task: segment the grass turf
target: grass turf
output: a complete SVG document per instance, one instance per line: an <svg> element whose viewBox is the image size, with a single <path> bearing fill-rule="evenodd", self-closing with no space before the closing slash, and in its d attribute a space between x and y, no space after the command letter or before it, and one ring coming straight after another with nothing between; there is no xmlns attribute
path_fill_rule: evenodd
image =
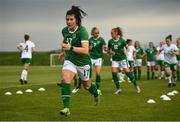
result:
<svg viewBox="0 0 180 122"><path fill-rule="evenodd" d="M111 71L109 66L104 66L102 72L102 80L101 87L102 91L101 102L98 106L94 106L93 100L93 96L83 89L82 88L78 94L72 94L71 103L71 115L69 118L64 116L59 115L59 112L62 108L62 101L60 95L60 88L56 84L60 78L60 68L54 68L46 66L33 66L30 68L28 77L29 81L29 85L20 85L18 82L22 67L16 66L0 66L0 121L11 120L29 120L31 121L36 120L38 121L43 120L47 121L60 120L82 120L86 121L91 120L135 120L163 120L161 121L170 120L180 120L180 115L179 117L180 109L180 94L173 96L171 101L162 101L159 96L173 90L176 90L180 92L180 83L178 82L176 88L167 88L167 81L163 80L146 80L146 74L145 68L143 68L142 77L141 81L138 81L138 83L142 89L142 93L138 94L135 91L133 85L126 82L121 84L122 89L122 93L118 95L114 95L115 87L113 82L111 82ZM155 104L147 104L146 101L151 98L158 102ZM18 90L22 90L24 93L23 95L17 95L14 93ZM8 91L13 92L13 96L5 96L4 93ZM47 90L44 92L38 92L37 89L43 87ZM24 91L29 88L32 89L34 93L26 93ZM92 79L95 80L94 74ZM73 82L71 87L73 89Z"/></svg>

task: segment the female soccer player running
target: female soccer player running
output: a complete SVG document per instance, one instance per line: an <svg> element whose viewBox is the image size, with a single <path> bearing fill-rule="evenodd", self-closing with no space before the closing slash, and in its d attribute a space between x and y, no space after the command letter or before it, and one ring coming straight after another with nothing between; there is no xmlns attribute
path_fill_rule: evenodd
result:
<svg viewBox="0 0 180 122"><path fill-rule="evenodd" d="M176 66L177 62L176 55L180 54L179 53L178 49L176 45L172 43L172 35L170 35L165 38L166 42L166 44L162 46L162 47L158 53L158 54L162 51L164 51L164 60L165 72L167 76L169 81L168 86L168 87L175 86L176 84L175 79L176 81Z"/></svg>
<svg viewBox="0 0 180 122"><path fill-rule="evenodd" d="M35 45L32 41L28 40L30 39L30 36L26 34L24 36L25 42L21 43L18 45L17 46L17 50L18 48L21 52L21 60L24 65L24 67L22 71L20 80L19 80L21 84L26 84L28 83L27 78L28 74L28 70L32 60L32 54L35 50Z"/></svg>
<svg viewBox="0 0 180 122"><path fill-rule="evenodd" d="M178 59L177 68L177 78L179 82L180 80L180 54L178 55L177 56L177 61ZM180 52L180 39L179 37L176 41L178 50L179 50L179 54Z"/></svg>
<svg viewBox="0 0 180 122"><path fill-rule="evenodd" d="M96 85L92 83L90 79L91 75L91 61L89 55L88 56L89 51L89 47L88 34L84 26L81 25L81 20L86 14L86 13L76 6L72 6L72 8L66 12L66 20L67 26L62 30L62 34L64 38L62 49L66 51L66 55L64 63L62 70L63 80L62 87L61 91L64 108L60 112L61 115L69 116L70 114L70 92L71 94L70 88L70 84L76 73L77 74L78 74L81 79L83 83L84 88L94 95L95 100L95 104L96 106L98 102L98 98L99 94L98 94Z"/></svg>
<svg viewBox="0 0 180 122"><path fill-rule="evenodd" d="M141 73L142 59L144 57L145 53L143 49L141 48L140 43L139 41L135 41L136 56L136 59L134 67L134 74L136 81L137 79L140 80L141 78ZM138 78L137 76L138 73Z"/></svg>
<svg viewBox="0 0 180 122"><path fill-rule="evenodd" d="M91 33L92 37L89 39L90 47L90 54L92 65L96 66L95 67L96 77L96 85L99 93L101 94L100 87L101 78L100 76L101 70L103 59L103 50L106 51L106 45L105 40L101 37L99 35L99 29L97 27L93 27L91 31Z"/></svg>
<svg viewBox="0 0 180 122"><path fill-rule="evenodd" d="M121 91L120 87L120 83L119 83L117 75L118 69L120 67L122 67L125 73L130 80L134 85L136 89L137 93L140 93L140 88L136 83L136 81L133 75L130 71L129 69L129 65L127 60L126 51L127 45L126 41L121 37L123 36L122 31L118 26L117 28L113 28L111 31L111 33L112 39L109 40L108 45L108 52L111 56L112 54L112 75L115 85L117 89L115 93L115 94L119 94Z"/></svg>
<svg viewBox="0 0 180 122"><path fill-rule="evenodd" d="M130 66L129 68L131 73L132 71L133 73L134 62L136 59L136 50L132 42L134 42L130 39L127 39L128 49L127 56L128 62ZM129 78L128 77L128 82L131 82Z"/></svg>
<svg viewBox="0 0 180 122"><path fill-rule="evenodd" d="M149 80L150 78L150 72L151 70L152 74L151 78L153 80L154 79L154 75L155 63L155 56L157 52L156 48L154 46L153 42L149 42L149 48L146 49L146 53L145 53L147 57L147 63L146 61L147 65L147 80Z"/></svg>
<svg viewBox="0 0 180 122"><path fill-rule="evenodd" d="M155 74L156 75L157 75L156 77L158 77L158 72L158 68L159 70L158 65L160 68L160 75L159 79L163 79L164 77L164 51L161 51L159 55L158 53L156 56L156 64L155 71L156 69ZM159 45L156 49L158 51L161 49L164 44L164 41L161 41Z"/></svg>

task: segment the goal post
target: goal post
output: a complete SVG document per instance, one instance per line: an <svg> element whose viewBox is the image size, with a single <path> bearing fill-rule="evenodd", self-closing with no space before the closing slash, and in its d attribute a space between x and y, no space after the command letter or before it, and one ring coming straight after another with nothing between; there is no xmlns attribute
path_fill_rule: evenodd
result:
<svg viewBox="0 0 180 122"><path fill-rule="evenodd" d="M62 65L60 62L59 57L59 53L53 53L55 54L50 54L50 67L58 67Z"/></svg>

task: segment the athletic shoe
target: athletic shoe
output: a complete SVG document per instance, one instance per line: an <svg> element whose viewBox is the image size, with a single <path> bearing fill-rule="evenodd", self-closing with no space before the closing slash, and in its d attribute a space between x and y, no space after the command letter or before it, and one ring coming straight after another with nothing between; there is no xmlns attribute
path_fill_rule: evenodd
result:
<svg viewBox="0 0 180 122"><path fill-rule="evenodd" d="M172 85L172 83L168 83L168 87L171 87Z"/></svg>
<svg viewBox="0 0 180 122"><path fill-rule="evenodd" d="M64 109L60 111L60 113L61 115L70 116L70 112L69 108L64 108Z"/></svg>
<svg viewBox="0 0 180 122"><path fill-rule="evenodd" d="M102 94L101 90L98 89L97 91L99 95L103 95Z"/></svg>
<svg viewBox="0 0 180 122"><path fill-rule="evenodd" d="M116 91L114 94L118 94L123 90L119 89L117 90Z"/></svg>
<svg viewBox="0 0 180 122"><path fill-rule="evenodd" d="M138 86L136 86L136 89L137 93L140 93L141 91L140 87Z"/></svg>
<svg viewBox="0 0 180 122"><path fill-rule="evenodd" d="M21 84L24 84L23 80L21 79L19 80Z"/></svg>
<svg viewBox="0 0 180 122"><path fill-rule="evenodd" d="M81 88L76 88L72 90L72 94L73 92L74 94L78 92L80 89Z"/></svg>
<svg viewBox="0 0 180 122"><path fill-rule="evenodd" d="M172 85L174 88L176 86L176 82L173 82Z"/></svg>
<svg viewBox="0 0 180 122"><path fill-rule="evenodd" d="M24 84L28 84L28 81L26 80L24 80Z"/></svg>

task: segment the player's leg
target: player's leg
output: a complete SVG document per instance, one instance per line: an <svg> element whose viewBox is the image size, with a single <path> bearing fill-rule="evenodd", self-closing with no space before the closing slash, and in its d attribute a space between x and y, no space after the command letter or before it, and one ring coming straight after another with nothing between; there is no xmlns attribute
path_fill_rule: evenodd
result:
<svg viewBox="0 0 180 122"><path fill-rule="evenodd" d="M150 62L151 67L150 65L152 74L151 79L154 80L155 76L155 71L154 73L155 67L155 63L154 62Z"/></svg>
<svg viewBox="0 0 180 122"><path fill-rule="evenodd" d="M135 63L134 70L134 75L136 81L137 79L137 68L138 68Z"/></svg>
<svg viewBox="0 0 180 122"><path fill-rule="evenodd" d="M150 78L150 71L151 67L150 66L150 62L147 62L147 80L151 79Z"/></svg>
<svg viewBox="0 0 180 122"><path fill-rule="evenodd" d="M171 87L172 85L172 79L171 81L172 76L172 72L170 68L170 65L169 64L165 62L165 74L168 79L168 87Z"/></svg>
<svg viewBox="0 0 180 122"><path fill-rule="evenodd" d="M70 110L69 112L70 104L70 95L71 91L70 84L74 77L77 72L75 65L71 62L69 61L65 61L62 69L62 75L63 79L61 89L61 93L64 107L65 108L61 110L60 113L60 114L68 116L70 115Z"/></svg>
<svg viewBox="0 0 180 122"><path fill-rule="evenodd" d="M171 67L170 67L172 71L172 86L175 86L176 84L177 77L175 76L177 76L176 72L177 68L176 64L171 64Z"/></svg>
<svg viewBox="0 0 180 122"><path fill-rule="evenodd" d="M98 90L100 90L101 76L100 77L102 64L102 59L100 58L98 59L97 60L95 64L96 80L96 85Z"/></svg>
<svg viewBox="0 0 180 122"><path fill-rule="evenodd" d="M178 61L177 68L177 80L180 81L180 61Z"/></svg>
<svg viewBox="0 0 180 122"><path fill-rule="evenodd" d="M73 88L72 93L76 93L80 90L81 86L81 79L76 77L75 75L74 80L74 90Z"/></svg>
<svg viewBox="0 0 180 122"><path fill-rule="evenodd" d="M128 67L124 66L123 69L126 75L130 80L132 82L136 89L137 93L140 93L141 91L140 87L137 85L135 78L133 75L132 71L131 73Z"/></svg>
<svg viewBox="0 0 180 122"><path fill-rule="evenodd" d="M133 68L134 64L133 61L128 61L129 65L129 69L132 74L133 72ZM128 82L132 83L131 82L130 79L128 77Z"/></svg>
<svg viewBox="0 0 180 122"><path fill-rule="evenodd" d="M112 69L111 67L112 73L112 77L115 84L117 90L116 90L115 94L119 94L121 92L120 85L117 74L118 73L119 63L118 61L112 61Z"/></svg>
<svg viewBox="0 0 180 122"><path fill-rule="evenodd" d="M96 84L94 84L91 82L91 78L92 70L91 65L84 65L86 66L77 67L78 74L81 79L83 83L84 88L90 92L94 97L95 99L94 98L95 101L95 105L97 105L99 101L99 97L98 90Z"/></svg>
<svg viewBox="0 0 180 122"><path fill-rule="evenodd" d="M32 60L28 59L22 59L22 63L24 64L23 69L21 74L20 83L22 84L26 83L25 84L29 83L27 82L28 70L30 65L30 61Z"/></svg>
<svg viewBox="0 0 180 122"><path fill-rule="evenodd" d="M154 71L155 75L155 79L158 79L158 62L157 61L155 62Z"/></svg>
<svg viewBox="0 0 180 122"><path fill-rule="evenodd" d="M138 71L138 80L142 79L141 78L141 69L142 63L142 59L138 59L137 61Z"/></svg>

